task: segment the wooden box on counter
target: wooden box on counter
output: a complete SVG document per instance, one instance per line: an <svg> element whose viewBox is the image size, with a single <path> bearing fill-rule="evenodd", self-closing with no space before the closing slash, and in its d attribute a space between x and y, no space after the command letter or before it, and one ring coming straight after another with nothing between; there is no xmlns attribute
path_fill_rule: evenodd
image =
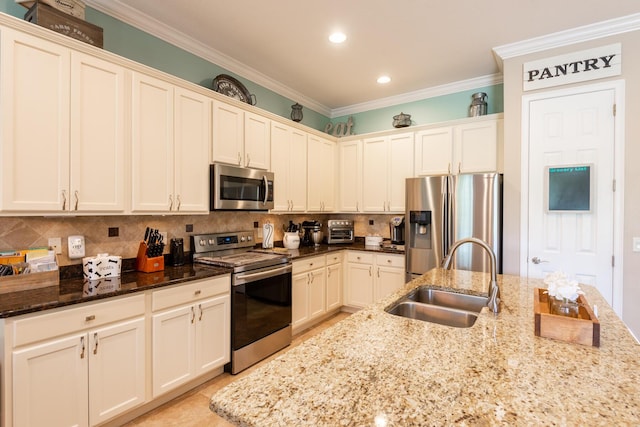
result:
<svg viewBox="0 0 640 427"><path fill-rule="evenodd" d="M600 325L597 318L582 294L578 297L579 309L578 318L563 316L550 313L549 296L545 293L546 289L534 288L534 306L535 336L550 338L567 342L600 347Z"/></svg>
<svg viewBox="0 0 640 427"><path fill-rule="evenodd" d="M36 1L33 5L27 12L24 17L25 20L54 31L97 47L103 48L103 29L97 26L58 10L41 2Z"/></svg>

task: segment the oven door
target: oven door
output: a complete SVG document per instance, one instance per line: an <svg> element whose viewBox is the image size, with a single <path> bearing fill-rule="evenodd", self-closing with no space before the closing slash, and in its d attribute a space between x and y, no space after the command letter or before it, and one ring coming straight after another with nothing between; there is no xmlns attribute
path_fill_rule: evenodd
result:
<svg viewBox="0 0 640 427"><path fill-rule="evenodd" d="M273 193L274 189L274 173L257 169L243 168L214 163L210 167L210 210L268 210L274 207Z"/></svg>
<svg viewBox="0 0 640 427"><path fill-rule="evenodd" d="M290 263L283 266L271 267L234 274L232 286L231 346L233 351L238 350L275 332L290 325L292 320L292 267Z"/></svg>

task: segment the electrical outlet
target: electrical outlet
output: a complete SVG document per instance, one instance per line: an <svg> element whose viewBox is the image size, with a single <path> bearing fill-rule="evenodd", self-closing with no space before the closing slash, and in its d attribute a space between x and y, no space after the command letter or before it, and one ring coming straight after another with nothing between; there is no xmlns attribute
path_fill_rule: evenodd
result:
<svg viewBox="0 0 640 427"><path fill-rule="evenodd" d="M70 259L74 259L83 258L85 255L85 241L84 236L78 235L68 236L68 255Z"/></svg>
<svg viewBox="0 0 640 427"><path fill-rule="evenodd" d="M185 231L188 232L193 232L193 224L186 224Z"/></svg>
<svg viewBox="0 0 640 427"><path fill-rule="evenodd" d="M48 246L54 250L56 254L61 254L62 252L62 248L61 239L60 237L56 237L54 238L49 238L48 241Z"/></svg>

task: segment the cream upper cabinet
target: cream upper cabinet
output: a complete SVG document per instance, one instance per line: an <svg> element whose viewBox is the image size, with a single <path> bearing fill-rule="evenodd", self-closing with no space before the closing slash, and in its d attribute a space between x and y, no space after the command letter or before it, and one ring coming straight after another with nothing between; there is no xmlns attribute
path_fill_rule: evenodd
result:
<svg viewBox="0 0 640 427"><path fill-rule="evenodd" d="M209 213L209 174L211 135L211 99L187 89L175 87L175 113L174 130L175 134L174 147L174 194L172 211L186 213Z"/></svg>
<svg viewBox="0 0 640 427"><path fill-rule="evenodd" d="M362 212L362 168L363 164L362 157L362 140L355 140L353 141L343 142L339 143L339 199L338 210L341 212Z"/></svg>
<svg viewBox="0 0 640 427"><path fill-rule="evenodd" d="M307 211L320 212L331 212L335 210L335 158L336 148L335 143L315 135L309 135L308 139L307 186Z"/></svg>
<svg viewBox="0 0 640 427"><path fill-rule="evenodd" d="M307 180L307 134L295 128L273 121L271 125L271 170L274 174L275 183L274 196L274 212L304 212L306 208Z"/></svg>
<svg viewBox="0 0 640 427"><path fill-rule="evenodd" d="M271 120L257 114L249 112L245 112L244 121L244 166L266 170L270 170L271 144Z"/></svg>
<svg viewBox="0 0 640 427"><path fill-rule="evenodd" d="M485 119L459 125L430 129L417 132L415 138L415 172L417 176L445 174L488 172L501 171L502 119Z"/></svg>
<svg viewBox="0 0 640 427"><path fill-rule="evenodd" d="M502 119L497 120L489 120L457 126L454 129L455 134L454 139L454 168L454 172L461 173L496 172L502 169L499 160L499 156L501 152L502 128Z"/></svg>
<svg viewBox="0 0 640 427"><path fill-rule="evenodd" d="M270 134L270 120L257 114L245 111L238 107L216 100L213 104L213 138L212 153L213 161L244 167L248 167L267 170L270 168Z"/></svg>
<svg viewBox="0 0 640 427"><path fill-rule="evenodd" d="M125 178L128 174L125 168L125 98L126 91L125 70L121 67L88 55L72 52L71 83L71 161L70 210L75 211L83 211L122 212L126 210Z"/></svg>
<svg viewBox="0 0 640 427"><path fill-rule="evenodd" d="M211 140L210 121L211 101L202 95L180 88L162 80L136 72L133 78L132 119L132 212L189 213L205 213L209 212L208 181L209 148Z"/></svg>
<svg viewBox="0 0 640 427"><path fill-rule="evenodd" d="M413 176L413 161L414 139L413 133L398 134L364 139L363 144L363 212L404 212L405 206L405 179Z"/></svg>
<svg viewBox="0 0 640 427"><path fill-rule="evenodd" d="M170 212L173 202L174 135L173 126L174 94L172 85L159 79L135 72L133 77L132 116L132 212Z"/></svg>
<svg viewBox="0 0 640 427"><path fill-rule="evenodd" d="M3 29L1 52L2 73L0 79L2 123L2 141L0 146L2 187L1 210L9 212L121 212L125 210L125 172L124 165L125 137L125 70L121 67L30 35Z"/></svg>

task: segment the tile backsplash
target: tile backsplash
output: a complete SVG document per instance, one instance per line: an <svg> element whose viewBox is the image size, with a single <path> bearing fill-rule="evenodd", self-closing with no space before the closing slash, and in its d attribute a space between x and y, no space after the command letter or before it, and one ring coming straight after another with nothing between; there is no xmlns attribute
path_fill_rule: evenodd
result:
<svg viewBox="0 0 640 427"><path fill-rule="evenodd" d="M261 226L268 221L274 224L275 233L274 241L282 240L284 226L290 222L299 223L306 220L317 220L324 223L327 219L344 218L355 220L355 236L380 235L386 238L390 238L388 222L393 215L342 214L273 214L257 212L225 212L221 211L203 215L180 215L162 216L158 215L138 216L17 217L0 217L0 251L18 250L32 247L47 246L49 238L58 237L62 238L62 253L59 257L60 266L78 264L82 261L68 259L67 237L71 235L83 235L85 239L85 256L93 256L99 253L106 253L132 259L136 256L139 242L143 239L146 226L167 232L167 238L182 237L185 242L185 252L190 250L189 236L192 234L253 229L255 221ZM109 237L109 228L118 228L118 236ZM193 232L186 232L187 225L193 225ZM262 241L258 237L258 229L255 230L256 243Z"/></svg>

